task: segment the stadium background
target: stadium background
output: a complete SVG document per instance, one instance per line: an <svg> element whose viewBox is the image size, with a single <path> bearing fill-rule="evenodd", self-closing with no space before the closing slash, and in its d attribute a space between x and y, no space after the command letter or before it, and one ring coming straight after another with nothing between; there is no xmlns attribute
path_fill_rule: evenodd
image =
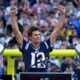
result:
<svg viewBox="0 0 80 80"><path fill-rule="evenodd" d="M47 39L56 26L55 26L57 23L59 19L60 14L60 8L59 10L60 5L62 5L67 8L66 17L68 20L68 22L66 23L64 23L63 28L61 32L59 32L60 35L58 37L56 41L53 45L53 49L74 49L76 45L80 43L80 0L13 0L15 5L17 9L16 14L18 17L17 19L20 31L21 31L25 40L28 40L27 31L31 24L32 25L37 25L39 28L41 32L41 39L42 41ZM7 48L18 48L18 46L16 42L15 37L13 40L14 35L12 31L11 25L10 10L10 6L14 4L9 1L11 0L0 0L0 43L6 47ZM79 79L80 79L80 56L76 57L50 57L50 61L51 63L49 65L48 71L55 72L67 72L71 73L72 72L74 76L75 77ZM25 68L24 63L22 58L16 58L16 65L15 71L17 75L20 72L24 72ZM6 74L6 65L7 67L6 59L5 57L0 56L0 74Z"/></svg>

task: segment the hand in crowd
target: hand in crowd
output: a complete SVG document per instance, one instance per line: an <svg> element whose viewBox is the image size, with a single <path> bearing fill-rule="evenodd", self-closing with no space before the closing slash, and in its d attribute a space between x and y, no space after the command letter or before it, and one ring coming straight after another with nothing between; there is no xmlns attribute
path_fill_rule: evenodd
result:
<svg viewBox="0 0 80 80"><path fill-rule="evenodd" d="M10 12L11 17L14 17L16 13L16 7L15 6L11 6L10 11Z"/></svg>

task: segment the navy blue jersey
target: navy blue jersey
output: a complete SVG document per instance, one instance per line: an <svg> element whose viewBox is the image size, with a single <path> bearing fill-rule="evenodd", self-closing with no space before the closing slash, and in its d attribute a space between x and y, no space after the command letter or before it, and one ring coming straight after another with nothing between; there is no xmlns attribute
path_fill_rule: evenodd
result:
<svg viewBox="0 0 80 80"><path fill-rule="evenodd" d="M49 52L51 51L51 43L49 38L47 41L44 41L40 43L40 47L38 48L33 48L33 47L30 42L25 42L27 41L23 40L23 44L21 48L20 46L20 51L22 52L24 61L25 63L26 71L35 72L42 72L47 71L47 64L46 63L48 62L46 62L49 56Z"/></svg>

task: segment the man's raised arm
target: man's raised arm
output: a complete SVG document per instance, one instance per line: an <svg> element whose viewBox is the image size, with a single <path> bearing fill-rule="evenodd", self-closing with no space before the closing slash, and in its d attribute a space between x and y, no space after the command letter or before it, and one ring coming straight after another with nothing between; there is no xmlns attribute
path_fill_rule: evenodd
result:
<svg viewBox="0 0 80 80"><path fill-rule="evenodd" d="M10 12L12 22L12 26L13 32L16 38L18 44L21 45L23 41L23 37L20 31L19 30L17 22L17 18L15 14L16 12L16 7L14 6L12 6Z"/></svg>
<svg viewBox="0 0 80 80"><path fill-rule="evenodd" d="M63 26L63 24L65 20L65 15L64 15L66 11L67 10L63 7L61 7L62 9L61 8L62 14L63 15L61 15L59 20L55 27L55 28L50 37L51 43L52 44L56 41L58 34L59 36L59 31L60 33Z"/></svg>

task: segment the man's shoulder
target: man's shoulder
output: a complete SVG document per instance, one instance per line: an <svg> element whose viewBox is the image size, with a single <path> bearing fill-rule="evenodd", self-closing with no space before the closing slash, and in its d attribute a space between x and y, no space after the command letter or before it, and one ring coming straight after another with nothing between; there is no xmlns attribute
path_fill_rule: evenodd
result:
<svg viewBox="0 0 80 80"><path fill-rule="evenodd" d="M50 37L49 39L42 41L41 44L42 46L46 46L46 48L49 48L50 41Z"/></svg>
<svg viewBox="0 0 80 80"><path fill-rule="evenodd" d="M30 44L31 43L27 40L23 39L23 48L24 46L26 50L29 46Z"/></svg>

